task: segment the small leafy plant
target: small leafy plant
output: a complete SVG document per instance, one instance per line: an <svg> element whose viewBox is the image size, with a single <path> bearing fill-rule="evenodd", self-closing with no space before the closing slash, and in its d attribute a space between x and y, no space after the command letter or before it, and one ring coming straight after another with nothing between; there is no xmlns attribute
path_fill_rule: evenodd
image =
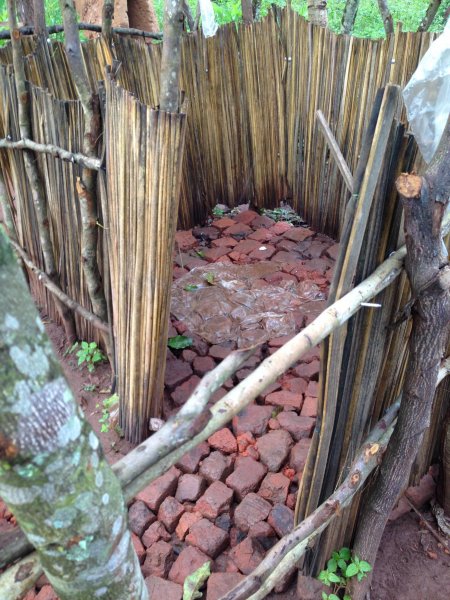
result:
<svg viewBox="0 0 450 600"><path fill-rule="evenodd" d="M102 409L102 415L99 419L99 423L101 424L101 433L108 433L110 430L111 422L111 413L113 408L117 405L119 401L119 396L116 394L114 394L108 398L104 399L101 404L97 402L96 408ZM116 429L117 433L120 435L121 432Z"/></svg>
<svg viewBox="0 0 450 600"><path fill-rule="evenodd" d="M352 556L350 549L345 547L340 550L333 552L332 557L327 561L327 570L322 570L318 577L321 582L327 586L333 588L332 593L328 594L322 591L322 600L340 600L342 591L345 591L349 579L356 576L359 582L373 569L368 562L361 560L355 555ZM348 594L343 594L343 600L352 600Z"/></svg>
<svg viewBox="0 0 450 600"><path fill-rule="evenodd" d="M105 356L100 350L95 342L89 343L85 341L81 341L81 348L76 354L78 361L78 366L82 366L85 365L90 373L94 372L98 362L105 360Z"/></svg>
<svg viewBox="0 0 450 600"><path fill-rule="evenodd" d="M186 336L180 335L176 335L178 336L169 337L167 345L171 348L177 350L184 349L192 346L193 342L192 338Z"/></svg>

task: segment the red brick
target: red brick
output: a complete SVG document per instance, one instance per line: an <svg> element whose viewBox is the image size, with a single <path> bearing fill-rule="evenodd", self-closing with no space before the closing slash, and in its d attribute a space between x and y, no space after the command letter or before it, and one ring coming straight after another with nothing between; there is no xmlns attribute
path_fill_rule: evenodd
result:
<svg viewBox="0 0 450 600"><path fill-rule="evenodd" d="M258 216L259 218L259 214L252 210L246 210L239 212L234 216L234 220L239 223L243 223L247 225L250 225Z"/></svg>
<svg viewBox="0 0 450 600"><path fill-rule="evenodd" d="M177 468L172 467L169 471L155 480L136 496L136 500L140 500L146 504L152 511L157 511L165 498L175 493L177 487L177 483L180 472Z"/></svg>
<svg viewBox="0 0 450 600"><path fill-rule="evenodd" d="M237 437L238 450L240 453L246 450L249 445L254 445L256 441L253 435L249 432L245 432L245 433L238 436Z"/></svg>
<svg viewBox="0 0 450 600"><path fill-rule="evenodd" d="M280 503L285 503L287 498L290 483L290 479L286 477L281 473L268 473L264 479L258 492L261 497L273 504Z"/></svg>
<svg viewBox="0 0 450 600"><path fill-rule="evenodd" d="M312 440L304 438L302 439L292 448L289 460L289 465L297 471L297 473L303 471L306 461L311 441Z"/></svg>
<svg viewBox="0 0 450 600"><path fill-rule="evenodd" d="M203 518L201 514L197 512L185 512L181 517L179 522L176 528L175 532L178 538L183 541L189 530L191 526L198 522Z"/></svg>
<svg viewBox="0 0 450 600"><path fill-rule="evenodd" d="M230 557L242 573L246 575L250 574L259 564L264 559L264 549L260 543L254 538L247 537L246 539L232 549L230 553Z"/></svg>
<svg viewBox="0 0 450 600"><path fill-rule="evenodd" d="M37 595L35 597L36 600L58 600L58 598L52 587L49 585L44 585Z"/></svg>
<svg viewBox="0 0 450 600"><path fill-rule="evenodd" d="M283 235L283 237L291 241L300 242L312 237L314 234L314 232L307 228L300 227L296 227L286 231Z"/></svg>
<svg viewBox="0 0 450 600"><path fill-rule="evenodd" d="M212 248L208 248L203 250L203 255L205 259L209 262L215 262L222 257L228 254L229 250L229 248L225 247L216 247Z"/></svg>
<svg viewBox="0 0 450 600"><path fill-rule="evenodd" d="M215 360L210 356L205 356L201 357L194 358L193 364L194 372L201 376L205 375L207 373L215 368L216 364Z"/></svg>
<svg viewBox="0 0 450 600"><path fill-rule="evenodd" d="M132 543L140 564L142 564L144 560L146 555L146 551L145 548L140 539L135 533L131 533L132 539Z"/></svg>
<svg viewBox="0 0 450 600"><path fill-rule="evenodd" d="M237 245L238 241L231 237L222 237L212 241L211 245L214 247L221 247L232 248Z"/></svg>
<svg viewBox="0 0 450 600"><path fill-rule="evenodd" d="M190 527L190 531L186 538L187 543L196 547L201 551L215 559L229 544L229 536L224 530L211 523L208 519L204 518L199 521Z"/></svg>
<svg viewBox="0 0 450 600"><path fill-rule="evenodd" d="M292 263L299 262L300 258L298 254L294 252L278 251L272 258L271 260L278 263Z"/></svg>
<svg viewBox="0 0 450 600"><path fill-rule="evenodd" d="M169 572L169 579L174 582L183 585L186 577L194 572L211 558L193 546L188 546L182 550Z"/></svg>
<svg viewBox="0 0 450 600"><path fill-rule="evenodd" d="M248 532L248 536L256 539L266 548L272 546L276 541L276 534L272 527L265 521L261 521L251 526Z"/></svg>
<svg viewBox="0 0 450 600"><path fill-rule="evenodd" d="M228 356L234 349L236 344L232 343L226 343L224 344L220 344L211 346L209 350L209 354L214 358L222 360Z"/></svg>
<svg viewBox="0 0 450 600"><path fill-rule="evenodd" d="M233 252L237 252L241 254L248 254L257 249L261 246L261 243L255 240L250 239L247 239L240 241L234 249Z"/></svg>
<svg viewBox="0 0 450 600"><path fill-rule="evenodd" d="M320 363L318 360L314 360L308 363L301 363L296 367L294 369L295 374L304 379L309 381L310 379L317 380L318 378L320 367Z"/></svg>
<svg viewBox="0 0 450 600"><path fill-rule="evenodd" d="M253 233L249 235L247 239L254 240L260 243L262 243L269 242L274 236L268 230L263 228L264 229L259 229Z"/></svg>
<svg viewBox="0 0 450 600"><path fill-rule="evenodd" d="M339 255L340 249L340 245L338 244L334 244L334 245L330 247L325 251L325 255L331 259L331 260L336 261Z"/></svg>
<svg viewBox="0 0 450 600"><path fill-rule="evenodd" d="M286 506L282 504L276 504L271 511L268 519L268 523L272 526L275 531L280 538L287 534L293 529L294 525L294 513L291 509Z"/></svg>
<svg viewBox="0 0 450 600"><path fill-rule="evenodd" d="M233 453L237 451L237 444L236 439L228 428L223 428L212 435L208 438L208 442L211 447L224 453L229 454Z"/></svg>
<svg viewBox="0 0 450 600"><path fill-rule="evenodd" d="M283 346L286 342L290 341L294 336L294 334L288 334L277 338L275 338L269 341L269 346L278 348Z"/></svg>
<svg viewBox="0 0 450 600"><path fill-rule="evenodd" d="M269 421L269 429L272 430L276 430L281 428L281 426L279 422L276 418L271 418ZM289 412L292 414L290 410Z"/></svg>
<svg viewBox="0 0 450 600"><path fill-rule="evenodd" d="M309 438L312 434L315 424L315 419L312 418L303 414L304 404L303 406L301 416L296 415L291 412L283 412L278 415L277 418L282 428L289 432L295 441L298 441L304 438Z"/></svg>
<svg viewBox="0 0 450 600"><path fill-rule="evenodd" d="M182 251L190 250L196 246L198 242L193 236L191 230L186 231L177 231L175 235L175 242L176 248Z"/></svg>
<svg viewBox="0 0 450 600"><path fill-rule="evenodd" d="M222 481L233 471L233 459L229 456L227 456L217 451L214 451L206 458L202 462L199 473L211 483L215 481Z"/></svg>
<svg viewBox="0 0 450 600"><path fill-rule="evenodd" d="M194 360L197 355L195 352L189 349L185 349L184 351L183 349L182 356L183 360L190 363Z"/></svg>
<svg viewBox="0 0 450 600"><path fill-rule="evenodd" d="M281 428L280 430L271 431L257 440L257 447L262 463L268 467L269 471L276 472L281 468L287 459L291 447L293 443L290 434Z"/></svg>
<svg viewBox="0 0 450 600"><path fill-rule="evenodd" d="M183 589L181 585L174 583L153 575L151 575L144 580L147 587L149 598L164 600L182 600L183 593Z"/></svg>
<svg viewBox="0 0 450 600"><path fill-rule="evenodd" d="M184 511L183 505L177 500L173 497L167 497L162 503L159 509L158 514L158 520L166 527L167 531L172 532L174 531L179 520Z"/></svg>
<svg viewBox="0 0 450 600"><path fill-rule="evenodd" d="M272 407L264 406L260 406L256 404L251 404L244 409L233 418L232 423L233 431L235 435L239 435L248 432L252 433L254 435L261 435L265 433L267 429L268 422L272 415Z"/></svg>
<svg viewBox="0 0 450 600"><path fill-rule="evenodd" d="M294 393L301 395L305 393L307 388L308 383L305 379L294 377L286 380L283 384L283 388Z"/></svg>
<svg viewBox="0 0 450 600"><path fill-rule="evenodd" d="M141 501L135 501L130 507L128 513L129 527L131 531L140 537L148 526L156 520L156 517L153 512L149 510L145 503Z"/></svg>
<svg viewBox="0 0 450 600"><path fill-rule="evenodd" d="M264 521L268 516L271 509L271 505L259 495L254 493L248 493L241 503L235 508L234 519L235 525L242 531L247 532L254 525L260 521Z"/></svg>
<svg viewBox="0 0 450 600"><path fill-rule="evenodd" d="M148 548L160 540L166 541L170 541L171 537L167 531L162 523L156 521L145 531L142 537L142 541L145 547Z"/></svg>
<svg viewBox="0 0 450 600"><path fill-rule="evenodd" d="M177 490L175 497L179 502L195 502L201 495L204 491L206 484L205 480L198 475L190 474L184 474L179 478Z"/></svg>
<svg viewBox="0 0 450 600"><path fill-rule="evenodd" d="M293 228L292 224L285 221L280 221L275 223L270 229L271 232L275 235L281 235L290 230L293 229Z"/></svg>
<svg viewBox="0 0 450 600"><path fill-rule="evenodd" d="M206 600L219 600L228 592L234 588L237 584L241 582L244 577L241 573L223 573L219 572L217 573L212 573L208 579Z"/></svg>
<svg viewBox="0 0 450 600"><path fill-rule="evenodd" d="M303 397L302 394L298 394L291 392L287 390L283 390L269 394L265 399L265 404L271 405L280 406L284 408L296 410L300 410L301 409Z"/></svg>
<svg viewBox="0 0 450 600"><path fill-rule="evenodd" d="M244 224L238 223L234 223L233 225L223 231L226 236L246 237L245 236L252 232L252 229L248 226Z"/></svg>
<svg viewBox="0 0 450 600"><path fill-rule="evenodd" d="M315 419L317 416L318 400L319 399L307 396L304 400L301 412L302 417L309 417Z"/></svg>
<svg viewBox="0 0 450 600"><path fill-rule="evenodd" d="M228 217L224 217L217 220L214 220L212 224L213 226L222 231L235 224L234 220Z"/></svg>
<svg viewBox="0 0 450 600"><path fill-rule="evenodd" d="M165 385L172 388L178 385L190 377L193 373L190 364L182 360L176 359L167 362L165 376Z"/></svg>
<svg viewBox="0 0 450 600"><path fill-rule="evenodd" d="M264 244L266 245L261 245L250 253L249 256L252 260L268 260L274 255L276 251L275 247L269 244Z"/></svg>
<svg viewBox="0 0 450 600"><path fill-rule="evenodd" d="M296 597L303 600L316 600L321 597L321 592L325 590L329 591L329 588L325 588L318 579L308 576L304 576L299 571L298 575L296 591Z"/></svg>
<svg viewBox="0 0 450 600"><path fill-rule="evenodd" d="M307 388L306 393L307 396L318 398L318 383L315 381L310 381Z"/></svg>
<svg viewBox="0 0 450 600"><path fill-rule="evenodd" d="M171 397L173 401L176 406L182 406L191 395L197 386L201 379L196 375L194 375L180 385L171 393Z"/></svg>
<svg viewBox="0 0 450 600"><path fill-rule="evenodd" d="M265 215L260 215L252 221L252 226L254 229L262 227L263 228L271 228L274 224L275 226L275 221L269 217Z"/></svg>
<svg viewBox="0 0 450 600"><path fill-rule="evenodd" d="M235 491L238 499L242 500L246 494L256 491L261 481L266 473L266 468L265 466L249 457L243 457L236 460L235 469L234 471L226 480L227 485Z"/></svg>
<svg viewBox="0 0 450 600"><path fill-rule="evenodd" d="M214 519L221 514L229 510L233 495L233 491L223 483L218 481L211 484L202 497L197 501L195 509L197 511L207 518Z"/></svg>
<svg viewBox="0 0 450 600"><path fill-rule="evenodd" d="M142 572L145 577L152 575L166 579L174 560L174 553L171 544L163 541L158 541L147 549L147 553L144 564L142 566Z"/></svg>
<svg viewBox="0 0 450 600"><path fill-rule="evenodd" d="M182 472L187 473L192 473L197 472L200 461L204 458L210 454L210 448L207 442L202 442L194 448L188 452L178 461L177 466Z"/></svg>

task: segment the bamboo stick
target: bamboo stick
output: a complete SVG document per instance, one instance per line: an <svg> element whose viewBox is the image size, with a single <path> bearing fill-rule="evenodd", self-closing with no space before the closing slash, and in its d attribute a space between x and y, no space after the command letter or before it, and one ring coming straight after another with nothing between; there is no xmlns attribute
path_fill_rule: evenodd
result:
<svg viewBox="0 0 450 600"><path fill-rule="evenodd" d="M101 161L84 155L80 153L73 153L52 144L41 144L29 139L23 139L18 141L14 141L7 139L0 139L0 148L19 149L26 149L38 152L47 153L68 162L76 163L91 169L99 170L101 166Z"/></svg>

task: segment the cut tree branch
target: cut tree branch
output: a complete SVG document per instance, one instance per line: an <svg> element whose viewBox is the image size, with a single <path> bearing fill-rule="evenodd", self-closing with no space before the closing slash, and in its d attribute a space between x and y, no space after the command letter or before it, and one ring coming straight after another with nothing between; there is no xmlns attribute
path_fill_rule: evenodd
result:
<svg viewBox="0 0 450 600"><path fill-rule="evenodd" d="M424 32L428 30L436 16L437 13L441 5L442 0L431 0L429 4L425 15L418 28L418 32Z"/></svg>
<svg viewBox="0 0 450 600"><path fill-rule="evenodd" d="M388 6L387 0L378 0L379 9L380 11L386 35L391 35L394 31L393 20L392 15Z"/></svg>
<svg viewBox="0 0 450 600"><path fill-rule="evenodd" d="M181 61L181 40L183 25L183 4L182 0L164 0L164 38L161 61L160 84L160 109L166 112L175 113L179 111L179 84Z"/></svg>
<svg viewBox="0 0 450 600"><path fill-rule="evenodd" d="M134 36L154 39L159 41L163 39L163 34L160 32L148 32L134 28L114 27L113 26L112 31L113 34ZM102 26L88 23L81 22L77 24L78 30L100 33L102 32ZM47 27L47 34L49 35L64 32L64 26L57 24ZM21 35L33 35L35 31L34 27L29 26L19 28L18 30ZM10 30L2 30L0 33L0 40L4 40L11 39L11 35Z"/></svg>
<svg viewBox="0 0 450 600"><path fill-rule="evenodd" d="M24 149L31 150L36 153L42 153L49 154L67 162L76 163L82 166L95 170L99 170L101 167L101 160L99 159L86 156L80 153L74 153L52 144L42 144L29 139L23 139L18 141L14 141L4 138L0 140L0 148L22 150Z"/></svg>
<svg viewBox="0 0 450 600"><path fill-rule="evenodd" d="M347 0L344 11L342 19L342 34L349 34L352 32L354 25L359 5L360 0Z"/></svg>
<svg viewBox="0 0 450 600"><path fill-rule="evenodd" d="M104 0L102 14L102 35L106 38L111 38L113 29L112 24L114 16L114 0Z"/></svg>
<svg viewBox="0 0 450 600"><path fill-rule="evenodd" d="M93 325L93 326L101 331L109 333L109 325L100 319L95 315L83 307L64 293L46 274L35 265L28 255L17 242L10 238L9 241L24 263L37 277L54 296L61 302Z"/></svg>

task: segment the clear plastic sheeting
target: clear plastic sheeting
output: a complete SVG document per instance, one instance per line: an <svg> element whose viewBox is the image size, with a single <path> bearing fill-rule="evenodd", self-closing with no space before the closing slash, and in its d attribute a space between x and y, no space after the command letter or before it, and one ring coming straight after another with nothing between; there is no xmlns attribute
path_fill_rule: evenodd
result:
<svg viewBox="0 0 450 600"><path fill-rule="evenodd" d="M415 72L403 92L410 125L417 141L423 157L426 162L430 162L437 148L450 113L450 21L448 21L444 31L438 39L434 41L420 62Z"/></svg>
<svg viewBox="0 0 450 600"><path fill-rule="evenodd" d="M215 17L214 10L212 5L211 0L199 0L201 16L202 30L204 37L211 37L215 35L217 31L218 27Z"/></svg>
<svg viewBox="0 0 450 600"><path fill-rule="evenodd" d="M232 341L242 348L296 332L296 312L308 313L308 304L327 299L325 295L314 282L281 281L276 285L268 284L263 278L280 271L279 265L265 261L254 264L241 266L224 263L218 263L195 268L173 283L171 312L179 320L186 324L189 330L196 333L211 344L217 344Z"/></svg>

